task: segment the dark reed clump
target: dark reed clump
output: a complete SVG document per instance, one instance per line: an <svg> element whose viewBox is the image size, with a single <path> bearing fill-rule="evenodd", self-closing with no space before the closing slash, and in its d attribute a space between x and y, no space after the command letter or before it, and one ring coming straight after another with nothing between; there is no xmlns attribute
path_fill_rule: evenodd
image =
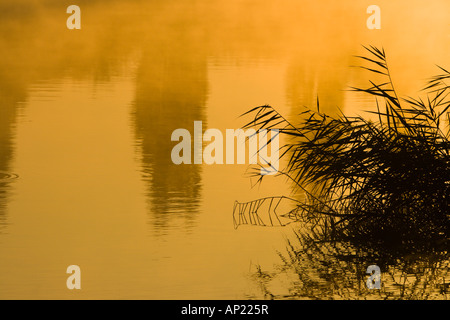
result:
<svg viewBox="0 0 450 320"><path fill-rule="evenodd" d="M323 114L317 104L317 110L308 109L301 113L299 124L293 124L268 105L253 108L244 115L253 114L254 118L244 128L278 129L281 136L289 138L281 149L281 156L287 159L287 167L279 173L287 176L309 195L309 202L301 206L303 214L312 219L319 217L327 222L327 234L339 239L394 247L413 246L418 250L448 249L450 218L449 204L450 188L449 98L450 88L446 83L450 76L448 71L440 67L442 74L432 78L424 89L427 98L399 98L392 82L384 50L373 47L366 48L367 56L357 57L370 65L361 67L384 78L380 83L371 82L369 88L351 88L351 90L364 93L375 97L376 111L371 113L376 115L376 120L368 120L360 116L348 117L344 115L334 116Z"/></svg>

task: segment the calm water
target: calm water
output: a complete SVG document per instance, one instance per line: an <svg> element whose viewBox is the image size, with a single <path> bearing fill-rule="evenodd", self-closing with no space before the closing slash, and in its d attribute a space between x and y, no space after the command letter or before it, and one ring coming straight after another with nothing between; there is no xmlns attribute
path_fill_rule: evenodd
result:
<svg viewBox="0 0 450 320"><path fill-rule="evenodd" d="M371 31L365 28L367 1L357 1L344 5L331 1L221 1L77 1L82 11L82 30L68 30L65 25L67 3L4 0L0 5L0 226L0 298L42 299L53 298L224 299L262 297L265 292L252 276L258 264L271 270L280 262L276 250L283 251L292 228L233 227L232 214L234 201L248 201L267 196L292 195L292 185L284 179L271 177L259 187L253 187L244 165L174 165L169 157L174 144L169 138L175 129L185 128L193 132L193 121L203 121L203 128L236 129L246 122L238 116L257 105L269 104L293 119L303 105L313 106L318 95L325 111L332 113L340 108L349 113L360 113L373 105L372 101L345 91L348 86L366 82L366 73L349 66L355 63L353 55L363 54L361 44L381 45L387 50L398 91L413 96L428 78L436 73L436 65L449 66L450 32L448 21L449 1L428 1L426 8L418 1L378 1L382 9L382 30ZM80 265L82 272L82 290L72 292L66 288L66 267L72 264ZM288 293L287 279L277 277L269 286L280 295Z"/></svg>

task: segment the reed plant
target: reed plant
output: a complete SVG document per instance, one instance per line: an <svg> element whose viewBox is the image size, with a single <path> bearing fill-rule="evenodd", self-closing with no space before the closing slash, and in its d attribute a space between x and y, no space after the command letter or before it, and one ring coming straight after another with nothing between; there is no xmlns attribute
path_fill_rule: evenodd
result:
<svg viewBox="0 0 450 320"><path fill-rule="evenodd" d="M243 115L252 117L243 128L268 129L278 129L281 136L286 138L280 150L281 157L286 159L287 166L278 173L284 175L308 195L308 201L300 203L290 216L320 225L324 238L329 238L401 248L405 246L426 250L447 248L450 228L450 209L449 205L450 185L449 99L450 87L446 82L450 77L450 72L439 66L440 74L430 79L419 98L401 98L395 88L384 49L365 47L366 55L357 57L361 62L360 67L367 70L381 81L370 81L366 88L351 87L350 90L374 97L374 111L367 111L373 116L347 116L342 113L336 116L323 113L318 102L314 109L306 108L298 117L295 124L269 105L255 107Z"/></svg>

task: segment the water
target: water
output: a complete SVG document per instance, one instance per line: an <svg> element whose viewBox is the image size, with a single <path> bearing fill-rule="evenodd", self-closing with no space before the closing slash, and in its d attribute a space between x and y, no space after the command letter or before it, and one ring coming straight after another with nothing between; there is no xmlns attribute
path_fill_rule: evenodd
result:
<svg viewBox="0 0 450 320"><path fill-rule="evenodd" d="M234 299L263 296L264 291L252 277L258 264L270 269L281 261L275 251L284 250L291 228L233 227L232 213L234 201L248 201L267 196L292 195L292 185L283 178L269 178L259 187L252 188L252 180L245 176L246 165L174 165L169 155L175 143L169 139L174 129L183 128L193 132L193 121L203 121L203 128L237 129L246 122L238 116L257 105L269 104L293 119L303 105L314 106L318 95L322 109L333 114L340 108L350 113L371 107L371 101L344 91L348 86L366 81L364 72L350 67L354 62L352 55L362 54L361 44L383 45L390 55L398 89L407 95L420 89L425 78L435 74L434 64L448 65L448 22L443 12L448 12L449 4L445 1L432 1L424 9L418 0L392 4L383 0L383 30L373 31L365 29L365 0L344 6L331 1L283 1L259 3L252 1L113 1L79 1L82 12L82 30L68 30L65 26L67 6L47 1L22 1L3 1L0 7L0 46L2 54L0 71L0 298L41 299L53 298L214 299ZM66 267L72 264L80 265L82 272L82 290L72 291L66 288ZM271 284L281 295L289 289L286 283L281 281Z"/></svg>

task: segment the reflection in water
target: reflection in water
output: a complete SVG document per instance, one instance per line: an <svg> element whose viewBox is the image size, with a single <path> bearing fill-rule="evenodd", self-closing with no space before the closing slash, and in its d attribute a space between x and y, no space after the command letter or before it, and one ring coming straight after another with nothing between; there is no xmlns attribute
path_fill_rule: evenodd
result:
<svg viewBox="0 0 450 320"><path fill-rule="evenodd" d="M174 130L180 128L185 128L193 134L193 123L198 120L205 122L204 109L207 91L206 82L206 60L199 52L198 48L185 39L178 37L172 41L157 43L150 43L144 52L137 76L137 88L134 106L136 132L138 143L142 153L143 169L144 178L147 183L152 221L156 233L163 233L167 231L168 225L172 219L183 217L182 226L189 230L199 211L199 203L201 195L201 176L200 165L176 165L171 162L171 151L176 142L171 142L171 135Z"/></svg>
<svg viewBox="0 0 450 320"><path fill-rule="evenodd" d="M30 88L34 82L63 77L68 71L73 78L88 77L92 75L96 79L104 78L115 65L109 64L107 68L95 69L96 62L107 63L110 56L99 50L106 41L97 41L95 32L79 34L68 34L67 28L58 28L60 21L56 12L65 12L60 5L49 5L45 11L37 2L23 1L1 1L0 6L0 50L2 54L0 61L0 202L0 224L7 223L5 219L5 212L9 198L9 191L13 179L9 173L14 147L14 138L18 112L26 106ZM95 48L90 44L96 43ZM8 173L8 177L3 176Z"/></svg>
<svg viewBox="0 0 450 320"><path fill-rule="evenodd" d="M10 173L10 163L13 156L13 148L14 127L17 119L17 105L25 100L25 92L21 84L16 83L15 79L11 79L9 73L1 73L0 78L0 233L3 225L7 224L6 218L7 200L9 195L10 185L15 177L15 176ZM6 66L2 66L0 61L0 68L6 68Z"/></svg>
<svg viewBox="0 0 450 320"><path fill-rule="evenodd" d="M267 297L282 299L288 298L307 299L401 299L405 300L430 299L446 299L450 291L450 268L449 255L447 251L423 252L419 253L406 249L401 253L397 252L394 257L383 248L375 246L371 248L361 247L354 243L324 241L321 236L314 232L307 234L296 234L296 240L289 242L286 253L281 254L283 264L279 272L267 273L259 269L255 276L262 290ZM381 273L381 289L367 289L367 280L370 276L365 272L370 265L376 265L380 267ZM273 288L273 284L282 279L283 275L289 279L290 283L287 290L282 293Z"/></svg>
<svg viewBox="0 0 450 320"><path fill-rule="evenodd" d="M358 47L352 49L340 48L339 52L336 48L327 46L327 50L335 51L340 53L328 54L323 54L317 59L318 52L302 52L292 59L291 63L288 69L287 82L287 95L291 110L292 118L295 119L300 112L304 111L304 107L315 109L319 102L320 111L329 114L335 114L344 107L344 97L349 81L350 72L349 68L351 56Z"/></svg>
<svg viewBox="0 0 450 320"><path fill-rule="evenodd" d="M350 78L349 67L352 55L357 54L361 41L364 29L357 26L361 22L357 19L349 19L346 17L360 17L359 12L365 9L363 5L344 6L329 2L325 6L308 8L311 16L320 16L320 19L310 19L299 23L297 37L302 40L302 45L293 47L291 51L286 82L286 93L291 110L291 114L294 119L301 112L303 107L316 108L318 99L320 103L321 112L334 113L343 108L344 103L344 91L348 85ZM349 41L349 34L352 34L353 41ZM334 21L331 23L323 23L323 21Z"/></svg>

